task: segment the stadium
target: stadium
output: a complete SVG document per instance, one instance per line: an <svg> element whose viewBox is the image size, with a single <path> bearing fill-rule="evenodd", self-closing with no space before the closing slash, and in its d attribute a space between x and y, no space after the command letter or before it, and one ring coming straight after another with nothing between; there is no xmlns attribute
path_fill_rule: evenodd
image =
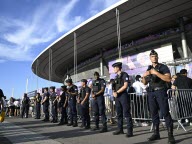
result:
<svg viewBox="0 0 192 144"><path fill-rule="evenodd" d="M32 70L34 74L44 79L56 82L63 83L69 73L75 82L79 81L83 78L89 79L93 77L94 71L98 71L107 80L114 76L111 66L114 61L123 61L123 70L129 73L129 75L133 76L137 74L142 74L150 63L148 59L149 50L156 49L159 54L160 62L168 64L173 75L175 73L184 67L189 70L189 75L191 78L192 74L190 70L192 66L191 62L192 38L192 0L163 0L159 1L147 0L138 1L134 0L123 0L108 8L87 20L82 23L61 37L51 44L41 53L37 57L32 64Z"/></svg>

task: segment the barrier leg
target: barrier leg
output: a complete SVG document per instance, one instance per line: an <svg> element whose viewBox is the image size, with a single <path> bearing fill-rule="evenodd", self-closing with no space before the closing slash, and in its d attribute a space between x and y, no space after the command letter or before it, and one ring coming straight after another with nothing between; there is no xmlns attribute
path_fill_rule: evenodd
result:
<svg viewBox="0 0 192 144"><path fill-rule="evenodd" d="M153 128L153 122L151 125L150 132L152 132Z"/></svg>
<svg viewBox="0 0 192 144"><path fill-rule="evenodd" d="M179 128L179 126L181 126L185 132L186 131L187 131L181 122L181 120L178 120L178 124L177 131Z"/></svg>

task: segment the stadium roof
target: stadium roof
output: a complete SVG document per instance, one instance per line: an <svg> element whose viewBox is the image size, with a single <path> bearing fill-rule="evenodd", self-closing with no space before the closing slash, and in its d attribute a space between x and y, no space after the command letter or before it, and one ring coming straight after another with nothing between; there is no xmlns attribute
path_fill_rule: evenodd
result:
<svg viewBox="0 0 192 144"><path fill-rule="evenodd" d="M40 77L49 80L49 49L52 48L52 81L59 82L63 82L63 78L67 76L66 75L67 70L73 70L74 65L74 31L77 35L77 43L78 59L77 63L79 64L95 56L99 55L100 51L106 51L111 49L117 47L117 39L116 12L115 14L116 7L120 12L121 38L122 44L130 41L153 33L158 32L167 28L178 25L177 20L180 17L186 17L190 19L192 18L192 0L123 0L119 2L103 11L84 22L65 34L50 45L41 53L37 57L32 64L32 70L36 75L36 65L38 59L38 71L37 75ZM78 69L78 72L81 72L98 67L99 67L99 58L89 65L85 65L80 69ZM104 59L108 60L110 56L106 56ZM114 56L118 56L117 52ZM131 51L131 48L126 51Z"/></svg>

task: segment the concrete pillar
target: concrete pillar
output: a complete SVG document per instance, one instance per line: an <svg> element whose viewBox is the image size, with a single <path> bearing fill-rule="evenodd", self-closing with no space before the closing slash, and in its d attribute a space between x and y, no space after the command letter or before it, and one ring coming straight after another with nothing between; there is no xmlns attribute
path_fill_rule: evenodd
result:
<svg viewBox="0 0 192 144"><path fill-rule="evenodd" d="M186 36L185 32L184 23L183 17L182 17L178 19L180 20L179 21L181 33L181 39L183 52L184 58L188 58L187 45Z"/></svg>
<svg viewBox="0 0 192 144"><path fill-rule="evenodd" d="M104 76L104 72L103 59L103 53L101 49L101 51L100 64L100 76L103 77Z"/></svg>

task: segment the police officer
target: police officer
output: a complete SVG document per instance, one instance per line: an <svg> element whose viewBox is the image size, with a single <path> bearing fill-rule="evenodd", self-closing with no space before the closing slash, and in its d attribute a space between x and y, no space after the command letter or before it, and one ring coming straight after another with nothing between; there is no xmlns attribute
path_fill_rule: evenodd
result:
<svg viewBox="0 0 192 144"><path fill-rule="evenodd" d="M90 122L89 107L89 98L91 91L91 90L87 85L87 81L86 79L82 79L81 82L82 89L81 87L80 92L78 99L78 102L80 105L82 117L82 127L84 127L86 129L90 129Z"/></svg>
<svg viewBox="0 0 192 144"><path fill-rule="evenodd" d="M36 115L35 119L40 119L41 113L40 115L41 111L41 103L42 97L41 99L40 93L37 93L36 98L35 96L36 110Z"/></svg>
<svg viewBox="0 0 192 144"><path fill-rule="evenodd" d="M122 63L120 62L116 62L118 63L114 63L112 66L114 69L115 74L117 74L116 78L115 79L112 88L113 86L113 95L116 99L115 104L116 102L116 107L118 122L118 130L113 133L115 135L124 134L123 127L123 114L125 118L127 123L127 132L126 136L128 137L132 137L133 135L133 126L132 119L130 111L130 100L129 96L127 92L129 77L127 73L126 72L122 72Z"/></svg>
<svg viewBox="0 0 192 144"><path fill-rule="evenodd" d="M57 107L57 99L56 101L57 96L55 91L55 87L53 86L51 86L50 89L50 97L49 101L50 105L49 108L50 106L50 113L52 118L51 122L53 123L57 123L58 118Z"/></svg>
<svg viewBox="0 0 192 144"><path fill-rule="evenodd" d="M77 102L78 89L76 85L73 84L72 79L68 79L67 81L66 79L66 82L68 86L67 95L69 107L70 115L70 123L66 126L71 126L76 127L78 126L77 121L77 110L76 106Z"/></svg>
<svg viewBox="0 0 192 144"><path fill-rule="evenodd" d="M68 103L67 96L67 92L66 94L67 90L67 86L63 85L65 86L61 86L61 90L62 92L60 96L59 97L59 106L61 110L61 116L60 123L57 125L63 125L68 124L68 120L67 109Z"/></svg>
<svg viewBox="0 0 192 144"><path fill-rule="evenodd" d="M168 100L167 89L167 83L171 82L171 77L169 68L165 65L160 63L158 63L158 55L156 51L152 50L150 54L150 59L152 63L153 64L149 66L147 70L143 75L144 79L143 80L144 85L149 84L148 93L148 100L150 111L152 115L152 119L153 125L154 134L147 140L152 141L160 139L159 128L159 122L160 124L159 115L159 110L161 111L165 119L166 124L168 131L168 143L173 144L175 144L175 140L173 134L173 121L169 112Z"/></svg>
<svg viewBox="0 0 192 144"><path fill-rule="evenodd" d="M26 114L26 118L28 118L29 107L30 103L30 99L28 98L26 93L24 93L24 97L22 101L22 115L21 116L23 119L24 115L25 114Z"/></svg>
<svg viewBox="0 0 192 144"><path fill-rule="evenodd" d="M47 122L49 121L49 97L50 95L48 91L48 87L47 87L43 89L43 101L42 99L43 110L45 115L45 119L42 121Z"/></svg>
<svg viewBox="0 0 192 144"><path fill-rule="evenodd" d="M103 126L102 130L99 132L101 133L109 131L107 129L107 119L105 113L105 103L104 96L105 86L106 88L105 80L100 78L100 76L98 72L95 72L94 74L95 80L93 80L92 84L91 88L92 87L93 108L95 119L95 128L93 128L94 132L95 130L99 130L99 116L101 116L101 119Z"/></svg>

